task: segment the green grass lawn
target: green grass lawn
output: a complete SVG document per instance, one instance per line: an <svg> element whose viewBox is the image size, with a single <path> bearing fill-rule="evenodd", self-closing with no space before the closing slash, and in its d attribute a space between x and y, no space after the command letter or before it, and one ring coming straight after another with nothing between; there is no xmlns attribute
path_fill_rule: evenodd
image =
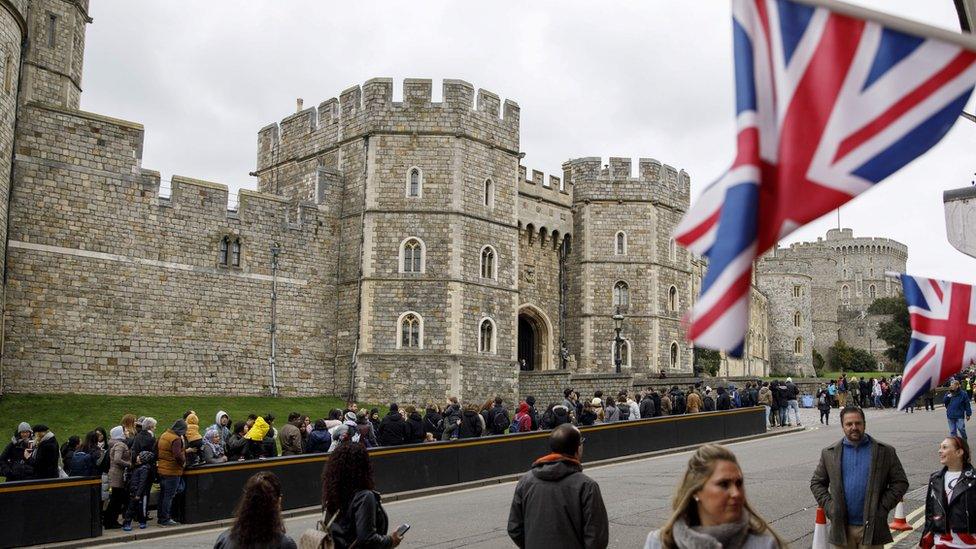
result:
<svg viewBox="0 0 976 549"><path fill-rule="evenodd" d="M866 378L880 378L885 377L890 379L900 373L881 371L870 371L868 372L845 372L848 378L855 377L859 379ZM841 372L823 372L820 377L830 379L839 379L842 374Z"/></svg>
<svg viewBox="0 0 976 549"><path fill-rule="evenodd" d="M59 443L66 441L69 435L81 435L100 426L108 430L120 423L121 418L125 413L156 418L158 422L157 435L170 426L189 409L195 410L200 419L201 434L213 422L219 409L227 412L233 421L244 420L251 412L262 416L271 411L276 417L275 425L280 427L292 411L309 415L313 420L326 417L330 408L344 408L344 401L338 398L326 397L279 398L265 397L195 396L111 396L64 394L8 394L0 397L0 441L7 441L22 420L31 424L44 423L55 433ZM384 406L380 413L387 413Z"/></svg>

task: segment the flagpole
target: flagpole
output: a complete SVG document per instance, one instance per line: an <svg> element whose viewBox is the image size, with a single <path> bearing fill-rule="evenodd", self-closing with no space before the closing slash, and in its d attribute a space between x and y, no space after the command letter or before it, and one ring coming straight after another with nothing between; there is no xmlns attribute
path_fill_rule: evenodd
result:
<svg viewBox="0 0 976 549"><path fill-rule="evenodd" d="M976 52L976 36L969 34L964 34L925 24L919 22L835 0L792 0L793 2L814 7L821 7L842 15L874 22L897 31L921 37L937 39L954 44L969 51Z"/></svg>

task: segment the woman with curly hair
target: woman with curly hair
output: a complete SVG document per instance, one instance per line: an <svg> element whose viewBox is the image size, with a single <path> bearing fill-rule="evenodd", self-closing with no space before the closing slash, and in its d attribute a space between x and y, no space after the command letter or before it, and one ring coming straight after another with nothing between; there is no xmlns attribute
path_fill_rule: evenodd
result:
<svg viewBox="0 0 976 549"><path fill-rule="evenodd" d="M398 534L386 535L389 528L389 520L382 507L380 494L374 490L373 471L367 450L362 444L343 444L331 454L322 474L322 503L327 517L336 516L330 528L336 549L345 549L355 545L355 549L384 549L398 546L402 540Z"/></svg>
<svg viewBox="0 0 976 549"><path fill-rule="evenodd" d="M746 499L743 475L734 454L723 446L712 444L702 445L691 457L683 479L673 499L673 513L664 527L649 534L644 547L648 549L721 548L726 549L781 549L788 546L753 509Z"/></svg>
<svg viewBox="0 0 976 549"><path fill-rule="evenodd" d="M240 549L260 547L266 549L297 549L296 542L286 534L281 512L282 491L280 482L272 472L262 471L249 478L236 508L233 526L218 537L213 549Z"/></svg>

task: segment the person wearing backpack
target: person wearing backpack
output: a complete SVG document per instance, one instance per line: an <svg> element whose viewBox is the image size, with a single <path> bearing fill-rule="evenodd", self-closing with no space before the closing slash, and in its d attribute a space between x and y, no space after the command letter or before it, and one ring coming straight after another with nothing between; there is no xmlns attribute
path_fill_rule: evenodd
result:
<svg viewBox="0 0 976 549"><path fill-rule="evenodd" d="M525 402L521 402L519 405L518 410L510 427L510 432L524 432L531 431L531 420L529 416L529 405Z"/></svg>
<svg viewBox="0 0 976 549"><path fill-rule="evenodd" d="M443 424L444 420L436 405L430 404L426 409L423 424L425 434L431 434L435 440L440 440L443 434L444 426Z"/></svg>
<svg viewBox="0 0 976 549"><path fill-rule="evenodd" d="M530 395L525 397L525 401L529 407L528 413L531 421L531 430L535 431L539 429L540 416L534 407L536 400L534 396Z"/></svg>
<svg viewBox="0 0 976 549"><path fill-rule="evenodd" d="M506 430L510 427L510 421L508 411L504 408L502 399L499 395L494 398L494 406L490 409L486 419L486 424L489 434L494 435L504 434Z"/></svg>
<svg viewBox="0 0 976 549"><path fill-rule="evenodd" d="M102 451L98 445L98 435L96 431L91 431L86 434L84 441L74 453L72 457L71 466L72 475L86 477L97 476L101 475L100 467L101 463Z"/></svg>
<svg viewBox="0 0 976 549"><path fill-rule="evenodd" d="M822 387L818 394L817 402L818 401L817 407L820 412L820 422L825 425L829 425L829 416L831 408L830 402L830 398L825 388Z"/></svg>

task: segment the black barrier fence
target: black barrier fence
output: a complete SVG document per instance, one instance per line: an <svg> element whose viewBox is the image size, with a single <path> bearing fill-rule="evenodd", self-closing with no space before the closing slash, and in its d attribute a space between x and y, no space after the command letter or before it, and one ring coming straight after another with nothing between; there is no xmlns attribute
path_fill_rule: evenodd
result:
<svg viewBox="0 0 976 549"><path fill-rule="evenodd" d="M519 473L528 470L534 460L548 453L548 430L471 439L371 449L376 488L381 492L392 493L457 484ZM72 478L43 481L23 481L0 484L0 548L101 536L100 479ZM282 483L284 510L320 505L321 499L321 473L328 460L328 454L309 454L254 461L208 465L185 471L185 490L174 502L173 516L186 523L202 523L231 517L247 479L258 471L272 471ZM763 433L766 429L763 407L665 417L582 427L585 440L583 463Z"/></svg>
<svg viewBox="0 0 976 549"><path fill-rule="evenodd" d="M377 491L393 493L481 480L523 472L529 468L534 460L548 453L548 430L472 439L370 449ZM763 433L766 429L763 407L754 407L727 411L664 417L591 426L582 428L586 440L583 463ZM187 523L206 522L230 517L248 478L258 471L273 471L281 481L284 493L283 508L288 509L319 505L321 501L321 473L329 457L325 454L275 458L261 461L202 466L185 472L186 490L182 515Z"/></svg>
<svg viewBox="0 0 976 549"><path fill-rule="evenodd" d="M31 481L17 481L0 484L0 547L4 548L96 537L102 534L101 509L101 478L74 477L67 479L55 479Z"/></svg>

